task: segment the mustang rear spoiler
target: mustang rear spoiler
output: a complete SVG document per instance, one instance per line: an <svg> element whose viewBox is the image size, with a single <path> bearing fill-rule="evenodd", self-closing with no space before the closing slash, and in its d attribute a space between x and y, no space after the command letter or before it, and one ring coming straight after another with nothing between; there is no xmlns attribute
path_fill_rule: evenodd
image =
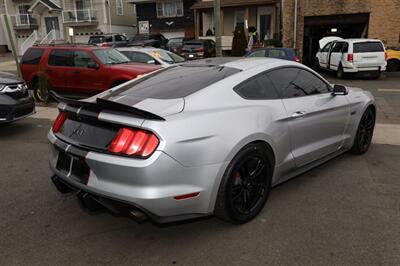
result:
<svg viewBox="0 0 400 266"><path fill-rule="evenodd" d="M92 111L95 110L99 112L103 110L109 110L118 111L122 112L136 115L146 119L153 120L157 120L164 121L166 120L162 117L147 111L143 110L130 106L100 98L96 98L96 103L92 102L87 102L73 99L60 96L60 95L53 91L50 91L50 95L59 103L64 103L72 107L82 108L86 107Z"/></svg>

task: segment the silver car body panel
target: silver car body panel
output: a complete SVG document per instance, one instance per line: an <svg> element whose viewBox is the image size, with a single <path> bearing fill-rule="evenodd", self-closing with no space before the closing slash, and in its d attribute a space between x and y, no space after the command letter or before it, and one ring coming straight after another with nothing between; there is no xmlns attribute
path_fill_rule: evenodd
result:
<svg viewBox="0 0 400 266"><path fill-rule="evenodd" d="M152 131L158 136L160 143L155 153L147 159L128 158L89 150L85 158L91 170L89 180L86 185L77 182L58 171L56 167L59 150L53 145L50 155L50 165L55 174L68 182L93 192L136 204L159 216L176 216L192 214L209 214L213 213L220 183L227 166L241 149L249 143L262 141L267 143L272 149L275 159L275 166L272 185L276 185L304 172L348 150L352 145L360 119L367 107L374 104L374 98L370 93L356 88L349 88L349 94L344 96L334 96L329 93L290 99L262 100L246 100L232 90L238 84L258 74L278 67L293 66L307 69L323 79L320 75L298 63L276 59L264 58L248 58L225 62L221 65L243 70L183 98L166 100L148 99L134 103L135 107L163 116L166 121L149 120L132 116L128 117L117 112L107 111L100 112L98 119L127 126L136 127ZM187 194L201 192L197 197L176 201L174 196ZM129 96L112 100L129 105ZM58 139L51 130L48 136L51 143L55 144ZM212 64L216 61L205 60L201 63ZM59 104L60 111L66 108L66 104ZM295 116L298 111L305 112L300 116ZM103 97L109 93L105 92L97 97ZM93 96L89 101L96 101Z"/></svg>

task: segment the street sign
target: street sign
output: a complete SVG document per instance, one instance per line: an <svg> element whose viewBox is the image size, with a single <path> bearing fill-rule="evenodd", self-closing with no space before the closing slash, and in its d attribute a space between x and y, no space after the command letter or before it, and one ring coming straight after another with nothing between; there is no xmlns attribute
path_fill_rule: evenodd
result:
<svg viewBox="0 0 400 266"><path fill-rule="evenodd" d="M140 21L138 22L139 26L139 34L149 34L149 21Z"/></svg>

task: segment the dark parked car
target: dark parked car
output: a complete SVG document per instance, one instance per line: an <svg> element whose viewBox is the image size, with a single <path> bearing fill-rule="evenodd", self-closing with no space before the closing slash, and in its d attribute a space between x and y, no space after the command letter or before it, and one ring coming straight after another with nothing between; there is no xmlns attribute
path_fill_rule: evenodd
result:
<svg viewBox="0 0 400 266"><path fill-rule="evenodd" d="M33 98L29 93L27 87L23 81L15 77L14 75L2 72L0 72L0 124L9 123L26 117L34 113L35 113L35 104Z"/></svg>
<svg viewBox="0 0 400 266"><path fill-rule="evenodd" d="M180 54L183 46L185 42L186 42L192 39L189 38L181 37L178 37L174 38L170 38L167 45L168 50L174 53L179 54Z"/></svg>
<svg viewBox="0 0 400 266"><path fill-rule="evenodd" d="M296 49L292 48L259 48L248 53L247 56L250 57L269 57L287 60L292 61L300 62L300 60L298 56L297 57L297 53Z"/></svg>
<svg viewBox="0 0 400 266"><path fill-rule="evenodd" d="M143 34L139 34L130 39L129 45L134 46L140 46L144 47L147 46L151 46L157 48L166 49L167 47L168 39L166 38L161 34L149 34L151 35Z"/></svg>
<svg viewBox="0 0 400 266"><path fill-rule="evenodd" d="M185 42L182 48L181 55L183 57L188 60L200 59L202 58L215 57L216 53L216 46L214 41L212 40L204 39L206 40L193 40Z"/></svg>
<svg viewBox="0 0 400 266"><path fill-rule="evenodd" d="M82 96L93 95L101 92L135 78L139 75L151 72L159 68L158 66L146 64L130 63L130 59L113 48L101 47L86 45L38 45L30 48L26 51L22 58L20 66L24 80L31 90L32 89L37 100L45 102L49 101L49 91L53 90L59 93L68 94L71 96Z"/></svg>
<svg viewBox="0 0 400 266"><path fill-rule="evenodd" d="M99 35L91 36L88 43L91 44L99 46L110 47L123 47L128 45L128 39L125 35L121 34L106 34L102 35Z"/></svg>

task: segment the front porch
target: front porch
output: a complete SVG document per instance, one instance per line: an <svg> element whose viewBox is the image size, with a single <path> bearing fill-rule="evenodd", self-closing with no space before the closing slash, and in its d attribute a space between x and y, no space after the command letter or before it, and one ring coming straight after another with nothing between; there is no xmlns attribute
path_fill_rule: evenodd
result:
<svg viewBox="0 0 400 266"><path fill-rule="evenodd" d="M232 43L235 27L243 27L247 28L253 26L257 29L258 37L262 41L279 38L279 21L278 17L279 11L279 0L255 0L247 1L241 0L237 1L229 0L221 0L221 35L222 49L228 51L232 49ZM193 7L195 14L195 28L196 38L203 39L211 39L215 40L214 31L213 1L203 1L205 0L197 2Z"/></svg>

